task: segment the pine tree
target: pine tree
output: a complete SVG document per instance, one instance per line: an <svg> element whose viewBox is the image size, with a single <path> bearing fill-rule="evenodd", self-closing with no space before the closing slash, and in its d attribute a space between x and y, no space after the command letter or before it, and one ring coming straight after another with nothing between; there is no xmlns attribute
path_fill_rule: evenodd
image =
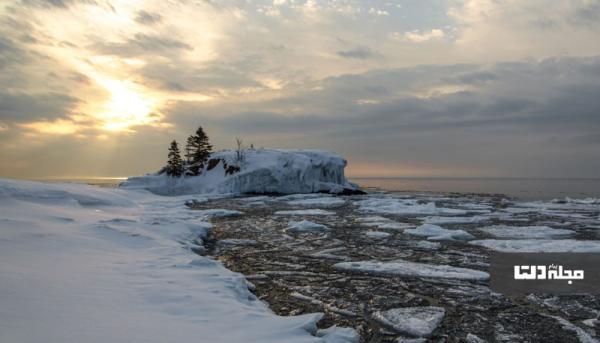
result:
<svg viewBox="0 0 600 343"><path fill-rule="evenodd" d="M203 163L207 160L210 155L213 146L209 143L209 139L201 126L196 130L196 134L189 137L187 141L186 152L189 148L190 154L189 163L188 169L192 175L198 175L198 174L203 166Z"/></svg>
<svg viewBox="0 0 600 343"><path fill-rule="evenodd" d="M174 139L171 143L169 150L167 166L167 175L175 177L180 177L183 173L183 164L177 142Z"/></svg>
<svg viewBox="0 0 600 343"><path fill-rule="evenodd" d="M194 146L194 136L192 135L187 138L187 139L185 151L186 162L188 165L192 163L193 156L193 152L196 150Z"/></svg>

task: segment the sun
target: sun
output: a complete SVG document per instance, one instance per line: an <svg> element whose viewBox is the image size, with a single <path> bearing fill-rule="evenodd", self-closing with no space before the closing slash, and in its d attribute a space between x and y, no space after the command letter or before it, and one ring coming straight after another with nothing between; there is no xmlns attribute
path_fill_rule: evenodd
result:
<svg viewBox="0 0 600 343"><path fill-rule="evenodd" d="M154 114L158 101L148 94L147 94L135 84L129 81L104 78L98 78L97 81L99 85L109 92L110 96L107 102L102 105L99 112L94 115L101 123L100 127L105 130L110 131L128 131L134 126L149 125L156 124L160 121L160 117Z"/></svg>

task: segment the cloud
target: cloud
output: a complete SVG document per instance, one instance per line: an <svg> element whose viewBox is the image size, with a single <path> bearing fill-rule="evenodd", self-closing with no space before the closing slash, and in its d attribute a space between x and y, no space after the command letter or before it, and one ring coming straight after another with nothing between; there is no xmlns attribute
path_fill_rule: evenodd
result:
<svg viewBox="0 0 600 343"><path fill-rule="evenodd" d="M160 14L148 12L143 10L140 10L137 14L135 20L139 23L147 25L152 25L158 23L162 21L162 17Z"/></svg>
<svg viewBox="0 0 600 343"><path fill-rule="evenodd" d="M401 36L395 36L400 37L408 41L418 43L424 42L432 40L436 40L441 39L445 37L445 32L440 29L434 29L422 32L418 30L410 32L406 32Z"/></svg>
<svg viewBox="0 0 600 343"><path fill-rule="evenodd" d="M380 55L379 54L367 47L358 47L348 50L337 51L337 55L338 55L345 58L354 59L364 60L378 57Z"/></svg>

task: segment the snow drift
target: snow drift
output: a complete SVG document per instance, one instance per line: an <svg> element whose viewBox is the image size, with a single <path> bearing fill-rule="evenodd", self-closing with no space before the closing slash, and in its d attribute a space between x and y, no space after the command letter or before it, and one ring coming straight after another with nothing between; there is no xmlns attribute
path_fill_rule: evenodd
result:
<svg viewBox="0 0 600 343"><path fill-rule="evenodd" d="M175 195L200 193L237 194L284 194L326 192L326 193L343 194L361 193L356 185L348 182L344 175L344 169L347 163L342 157L331 152L316 150L245 149L243 159L239 158L234 150L223 150L212 154L202 170L201 175L195 176L170 177L163 173L149 174L137 177L131 177L123 183L120 187L146 189L154 193L164 195Z"/></svg>

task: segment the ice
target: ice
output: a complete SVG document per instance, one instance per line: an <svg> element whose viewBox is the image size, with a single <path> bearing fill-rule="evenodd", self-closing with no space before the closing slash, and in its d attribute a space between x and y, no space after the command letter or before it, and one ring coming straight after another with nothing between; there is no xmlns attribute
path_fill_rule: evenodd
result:
<svg viewBox="0 0 600 343"><path fill-rule="evenodd" d="M543 252L568 252L591 253L600 252L600 241L585 241L569 239L548 240L538 239L506 240L487 239L482 240L475 240L468 242L471 244L485 247L496 251L505 252L525 253L526 252L534 253Z"/></svg>
<svg viewBox="0 0 600 343"><path fill-rule="evenodd" d="M176 178L170 177L165 174L149 174L137 177L130 177L120 186L132 189L147 189L156 194L175 195L202 193L235 194L257 194L274 193L283 194L324 192L333 193L340 193L346 191L355 191L357 186L347 181L344 175L346 160L331 152L316 150L245 149L245 161L239 162L236 158L236 152L232 150L225 150L213 153L210 158L218 162L210 171L206 165L201 175ZM239 171L232 174L225 173L225 163L229 166L240 167Z"/></svg>
<svg viewBox="0 0 600 343"><path fill-rule="evenodd" d="M303 221L289 221L287 231L296 232L304 232L321 231L330 230L327 226L310 221L306 220L301 220Z"/></svg>
<svg viewBox="0 0 600 343"><path fill-rule="evenodd" d="M406 223L402 223L396 222L384 217L378 216L371 216L367 217L357 218L357 221L361 222L362 225L367 226L372 226L376 227L380 229L401 230L408 228L414 228L416 225Z"/></svg>
<svg viewBox="0 0 600 343"><path fill-rule="evenodd" d="M329 342L353 341L349 329L331 328L321 337L315 337L316 323L323 315L318 313L292 317L277 317L247 289L251 286L242 275L225 269L221 263L195 254L188 249L199 245L212 226L198 217L198 213L185 206L186 197L160 197L144 191L102 188L72 184L50 184L0 179L0 292L3 296L0 308L0 342L150 342L190 342L199 340L209 342Z"/></svg>
<svg viewBox="0 0 600 343"><path fill-rule="evenodd" d="M560 316L546 315L547 316L556 320L557 320L560 325L566 330L574 332L581 343L598 343L599 341L594 338L588 333L580 327L573 324Z"/></svg>
<svg viewBox="0 0 600 343"><path fill-rule="evenodd" d="M390 236L391 236L391 234L386 232L374 231L368 231L364 233L366 234L365 235L371 238L380 239L386 238Z"/></svg>
<svg viewBox="0 0 600 343"><path fill-rule="evenodd" d="M209 217L207 218L218 217L225 217L238 216L242 214L242 212L234 210L222 209L208 209L204 210L198 210L193 213L196 213L200 216Z"/></svg>
<svg viewBox="0 0 600 343"><path fill-rule="evenodd" d="M490 277L488 273L476 270L464 268L454 267L447 265L437 265L413 262L401 260L397 260L389 262L370 261L348 262L335 263L334 267L341 270L365 272L386 275L397 275L421 277L444 278L470 280L486 280Z"/></svg>
<svg viewBox="0 0 600 343"><path fill-rule="evenodd" d="M435 241L448 240L470 240L475 238L474 236L465 231L461 230L455 230L445 229L439 226L431 224L424 224L414 229L407 229L403 232L413 235L420 236L425 236L429 240Z"/></svg>
<svg viewBox="0 0 600 343"><path fill-rule="evenodd" d="M421 241L417 241L414 245L417 249L418 248L426 250L436 250L440 248L441 246L442 245L438 242L433 242L422 240Z"/></svg>
<svg viewBox="0 0 600 343"><path fill-rule="evenodd" d="M446 312L442 307L426 306L423 307L414 307L396 308L385 311L379 311L373 314L373 318L378 322L385 326L395 330L400 333L406 334L417 337L429 337L442 321Z"/></svg>
<svg viewBox="0 0 600 343"><path fill-rule="evenodd" d="M254 240L248 239L223 239L218 241L218 244L223 245L255 245L258 243Z"/></svg>
<svg viewBox="0 0 600 343"><path fill-rule="evenodd" d="M345 204L345 200L339 198L333 197L320 197L318 198L314 198L304 199L289 201L288 204L294 206L315 206L332 207L341 206Z"/></svg>
<svg viewBox="0 0 600 343"><path fill-rule="evenodd" d="M402 214L406 215L425 214L438 214L459 215L463 215L467 213L465 210L454 209L437 207L434 202L429 202L425 204L418 203L418 201L413 199L406 199L389 197L379 198L374 197L363 200L354 202L358 205L360 211L369 213L388 214Z"/></svg>
<svg viewBox="0 0 600 343"><path fill-rule="evenodd" d="M434 216L426 217L418 218L425 224L451 224L472 223L477 223L489 220L489 218L484 216L458 217Z"/></svg>
<svg viewBox="0 0 600 343"><path fill-rule="evenodd" d="M328 211L320 209L307 209L305 210L289 210L277 211L273 214L277 215L296 216L303 216L305 215L316 216L335 215L335 212Z"/></svg>
<svg viewBox="0 0 600 343"><path fill-rule="evenodd" d="M523 226L519 227L515 226L496 225L494 226L489 226L478 229L495 237L502 238L531 239L548 239L556 237L563 237L575 234L575 231L564 229L556 229L546 226Z"/></svg>

